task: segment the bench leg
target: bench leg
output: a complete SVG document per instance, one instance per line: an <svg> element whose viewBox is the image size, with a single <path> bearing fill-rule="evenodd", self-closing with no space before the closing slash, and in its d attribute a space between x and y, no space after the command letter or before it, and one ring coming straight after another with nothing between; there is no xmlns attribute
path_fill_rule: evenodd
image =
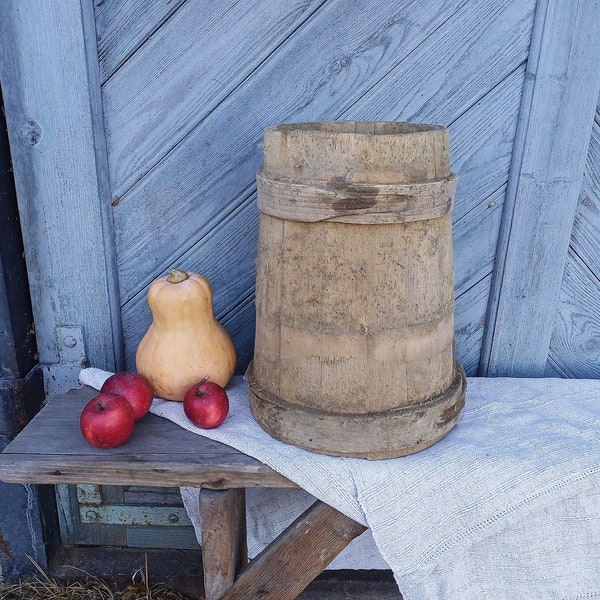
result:
<svg viewBox="0 0 600 600"><path fill-rule="evenodd" d="M221 596L220 600L252 600L258 598L262 600L294 600L304 589L352 540L363 532L366 528L323 502L317 501L283 532L277 538L243 569L231 587Z"/></svg>
<svg viewBox="0 0 600 600"><path fill-rule="evenodd" d="M202 551L206 600L219 600L233 584L235 578L247 562L245 495L245 489L238 489L218 490L200 489L200 507L202 538Z"/></svg>

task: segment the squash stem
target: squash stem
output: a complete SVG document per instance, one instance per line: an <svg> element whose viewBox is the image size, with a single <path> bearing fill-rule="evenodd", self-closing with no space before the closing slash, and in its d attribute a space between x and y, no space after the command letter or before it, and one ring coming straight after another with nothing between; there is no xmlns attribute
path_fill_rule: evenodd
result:
<svg viewBox="0 0 600 600"><path fill-rule="evenodd" d="M174 269L169 272L167 278L167 282L174 284L180 283L188 279L189 277L188 273L180 269Z"/></svg>

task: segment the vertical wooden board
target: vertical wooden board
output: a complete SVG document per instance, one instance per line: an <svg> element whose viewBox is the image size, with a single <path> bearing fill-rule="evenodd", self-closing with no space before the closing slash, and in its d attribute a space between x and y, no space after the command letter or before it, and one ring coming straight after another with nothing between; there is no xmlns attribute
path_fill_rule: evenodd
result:
<svg viewBox="0 0 600 600"><path fill-rule="evenodd" d="M272 0L267 4L230 0L221 3L185 2L126 63L102 86L107 128L107 140L113 193L120 196L175 146L245 79L322 4L322 0Z"/></svg>
<svg viewBox="0 0 600 600"><path fill-rule="evenodd" d="M260 146L263 126L292 119L316 119L338 116L339 96L326 94L323 90L326 81L350 96L356 97L387 73L400 57L408 54L443 23L453 11L442 0L425 4L416 1L388 13L373 11L370 3L358 2L346 8L349 18L340 23L337 3L326 4L305 26L300 29L228 97L129 193L124 195L115 210L115 216L122 299L126 300L155 274L166 268L166 263L192 245L197 230L244 189L253 183L261 162ZM165 242L156 247L156 227L169 233ZM328 32L341 28L340 36L331 37ZM408 17L421 26L406 26ZM154 260L140 260L151 251ZM227 123L236 123L236 128L228 127ZM341 59L352 56L350 63ZM369 44L361 43L367 37Z"/></svg>
<svg viewBox="0 0 600 600"><path fill-rule="evenodd" d="M40 362L50 364L59 363L62 340L57 339L57 326L83 326L88 358L96 366L112 369L121 364L120 324L109 207L109 194L100 102L100 91L91 5L72 2L55 4L35 0L27 3L8 1L3 3L0 30L2 45L0 64L4 97L35 320Z"/></svg>
<svg viewBox="0 0 600 600"><path fill-rule="evenodd" d="M586 0L575 3L564 2L559 5L540 0L537 9L526 84L502 225L480 373L489 376L541 376L545 371L552 332L553 315L557 305L593 118L600 85L600 42L596 26L600 17L600 4L595 0Z"/></svg>
<svg viewBox="0 0 600 600"><path fill-rule="evenodd" d="M156 2L156 0L105 0L95 2L95 14L99 63L101 79L103 83L138 49L143 45L186 0L171 0L167 2Z"/></svg>

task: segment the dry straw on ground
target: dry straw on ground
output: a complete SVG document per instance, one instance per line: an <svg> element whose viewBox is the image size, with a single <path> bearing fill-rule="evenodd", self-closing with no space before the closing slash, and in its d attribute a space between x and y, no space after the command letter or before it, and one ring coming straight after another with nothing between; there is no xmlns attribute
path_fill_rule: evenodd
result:
<svg viewBox="0 0 600 600"><path fill-rule="evenodd" d="M82 577L74 581L66 583L56 581L51 578L32 560L39 572L39 576L17 584L5 585L0 581L0 600L190 600L187 596L181 594L162 584L150 584L147 564L134 573L131 584L122 589L116 589L100 577L95 576L82 572Z"/></svg>

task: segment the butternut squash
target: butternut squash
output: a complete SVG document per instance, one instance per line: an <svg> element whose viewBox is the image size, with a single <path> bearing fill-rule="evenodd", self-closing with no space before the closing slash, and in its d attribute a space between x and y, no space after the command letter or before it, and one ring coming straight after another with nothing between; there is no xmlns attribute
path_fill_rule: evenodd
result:
<svg viewBox="0 0 600 600"><path fill-rule="evenodd" d="M186 390L203 379L207 379L225 387L234 373L236 364L236 352L230 335L214 316L212 301L212 287L208 280L200 274L174 269L166 276L153 281L149 289L147 299L152 315L152 322L138 346L136 353L136 367L138 372L149 380L156 395L169 400L183 401Z"/></svg>

